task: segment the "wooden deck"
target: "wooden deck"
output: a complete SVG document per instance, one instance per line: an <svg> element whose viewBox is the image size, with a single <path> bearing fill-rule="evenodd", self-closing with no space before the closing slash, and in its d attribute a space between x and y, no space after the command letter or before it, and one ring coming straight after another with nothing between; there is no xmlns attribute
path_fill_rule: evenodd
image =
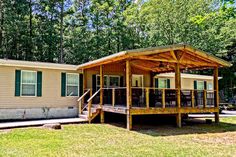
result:
<svg viewBox="0 0 236 157"><path fill-rule="evenodd" d="M175 114L179 113L183 114L196 113L211 113L219 111L217 107L193 107L195 108L189 107L185 107L179 108L175 107L163 108L158 108L154 107L150 108L142 107L132 107L130 110L129 108L131 116L132 115L136 115L159 114ZM128 109L127 108L127 107L119 105L115 106L113 106L105 104L105 105L102 106L102 109L104 112L108 112L122 114L127 114ZM98 107L95 105L93 105L93 107Z"/></svg>
<svg viewBox="0 0 236 157"><path fill-rule="evenodd" d="M102 124L104 121L104 112L109 112L121 114L125 114L127 118L127 129L132 129L132 116L135 115L158 114L176 114L176 125L181 128L181 120L182 114L195 113L208 113L210 112L215 114L215 122L219 123L219 97L218 74L218 67L231 66L231 64L208 54L202 51L197 50L185 44L183 45L175 45L164 47L128 51L115 54L93 61L78 66L79 69L83 70L83 84L84 94L79 100L79 111L88 110L88 118L92 117L91 110L93 104L98 104L101 109L100 114ZM192 70L203 70L205 69L212 69L213 75L213 86L212 90L208 90L204 83L204 89L198 91L195 87L188 89L183 89L181 85L181 71ZM174 85L172 88L168 87L166 89L160 88L155 83L154 78L156 74L163 73L168 72L175 72ZM124 79L112 84L105 83L105 75L116 75ZM132 75L143 75L142 83L133 84L132 79ZM88 78L94 76L99 75L99 81ZM85 91L90 90L90 92Z"/></svg>

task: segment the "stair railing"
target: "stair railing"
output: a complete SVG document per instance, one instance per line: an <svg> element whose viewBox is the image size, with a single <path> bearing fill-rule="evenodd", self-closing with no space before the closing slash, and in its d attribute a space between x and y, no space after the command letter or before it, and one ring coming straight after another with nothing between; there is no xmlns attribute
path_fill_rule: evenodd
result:
<svg viewBox="0 0 236 157"><path fill-rule="evenodd" d="M103 89L101 88L93 94L87 101L88 103L86 107L88 107L88 118L90 119L92 115L91 109L92 107L92 101L95 96Z"/></svg>
<svg viewBox="0 0 236 157"><path fill-rule="evenodd" d="M88 105L84 106L82 105L84 105L84 101L83 103L85 97L89 92L91 97L92 93L92 91L93 90L89 89L80 97L79 98L77 101L79 105L79 114L81 114L86 107ZM82 107L83 106L83 109Z"/></svg>

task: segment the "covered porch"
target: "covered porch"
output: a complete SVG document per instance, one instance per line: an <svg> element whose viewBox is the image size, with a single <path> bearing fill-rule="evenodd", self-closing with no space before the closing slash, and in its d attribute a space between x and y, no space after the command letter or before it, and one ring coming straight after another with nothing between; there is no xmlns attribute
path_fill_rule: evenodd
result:
<svg viewBox="0 0 236 157"><path fill-rule="evenodd" d="M93 117L92 113L94 109L99 109L99 113L101 118L101 122L104 123L104 112L111 112L119 114L125 114L127 118L127 129L132 129L132 115L157 114L172 114L176 116L176 123L178 127L181 127L181 119L183 114L194 113L215 113L215 121L219 123L219 107L218 84L218 68L226 66L230 66L230 63L199 50L197 50L187 45L180 44L168 46L144 49L140 49L122 52L80 65L77 68L83 70L83 84L84 94L79 98L80 104L80 113L87 109L89 121L91 121ZM209 90L186 89L181 88L181 72L187 72L197 70L203 70L205 69L212 69L212 74L214 78L213 89ZM157 78L156 80L154 75L167 72L175 72L174 85L168 81L164 82L165 86L160 86Z"/></svg>

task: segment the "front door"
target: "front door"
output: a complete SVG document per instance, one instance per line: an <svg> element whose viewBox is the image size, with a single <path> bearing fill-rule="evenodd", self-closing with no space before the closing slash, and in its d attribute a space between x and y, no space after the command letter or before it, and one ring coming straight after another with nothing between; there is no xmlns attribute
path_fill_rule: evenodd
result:
<svg viewBox="0 0 236 157"><path fill-rule="evenodd" d="M144 105L144 89L141 87L144 87L143 75L134 75L136 74L132 75L132 90L131 88L132 92L132 105L138 107L140 107Z"/></svg>
<svg viewBox="0 0 236 157"><path fill-rule="evenodd" d="M139 75L133 74L132 77L132 87L143 87L143 75Z"/></svg>

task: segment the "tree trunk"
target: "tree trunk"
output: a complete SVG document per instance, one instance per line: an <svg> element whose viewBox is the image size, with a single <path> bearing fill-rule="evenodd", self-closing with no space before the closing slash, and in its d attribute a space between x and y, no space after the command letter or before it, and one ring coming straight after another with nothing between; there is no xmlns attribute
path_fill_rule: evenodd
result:
<svg viewBox="0 0 236 157"><path fill-rule="evenodd" d="M31 57L32 55L32 33L33 35L32 30L32 0L29 1L29 7L30 11L29 15L30 13L29 24L29 34L30 38L29 43L29 48L28 46L29 51L26 52L26 58L24 59L29 60L33 57Z"/></svg>
<svg viewBox="0 0 236 157"><path fill-rule="evenodd" d="M64 0L62 0L61 5L61 10L60 25L60 63L64 63L64 59L63 44L63 18L64 4Z"/></svg>
<svg viewBox="0 0 236 157"><path fill-rule="evenodd" d="M3 55L3 4L2 0L0 0L0 25L1 23L0 28L0 56Z"/></svg>

